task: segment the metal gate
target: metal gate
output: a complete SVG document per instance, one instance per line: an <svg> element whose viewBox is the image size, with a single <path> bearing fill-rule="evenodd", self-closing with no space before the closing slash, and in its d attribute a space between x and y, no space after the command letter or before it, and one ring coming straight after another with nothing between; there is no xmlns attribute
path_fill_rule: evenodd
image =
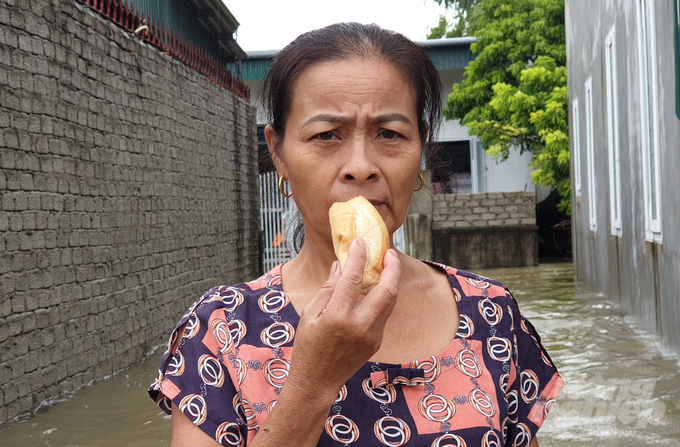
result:
<svg viewBox="0 0 680 447"><path fill-rule="evenodd" d="M281 195L278 189L278 173L275 171L259 175L260 183L260 202L261 228L264 238L263 263L264 271L267 272L277 265L292 259L294 255L288 235L293 228L290 221L295 207L292 198L287 199Z"/></svg>

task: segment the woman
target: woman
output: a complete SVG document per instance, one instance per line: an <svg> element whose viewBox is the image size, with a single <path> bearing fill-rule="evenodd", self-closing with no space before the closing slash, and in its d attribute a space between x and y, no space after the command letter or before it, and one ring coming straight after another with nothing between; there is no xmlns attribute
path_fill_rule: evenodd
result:
<svg viewBox="0 0 680 447"><path fill-rule="evenodd" d="M304 243L297 257L253 282L212 289L193 305L175 330L150 394L173 418L173 446L247 445L252 446L377 445L538 446L534 436L563 383L531 324L522 317L512 296L499 284L455 269L419 261L391 249L385 255L379 284L364 296L360 292L366 254L363 240L354 240L343 272L339 270L332 245L328 214L331 204L361 195L371 201L383 218L391 235L403 223L413 192L423 185L418 171L426 143L432 140L440 120L441 94L437 72L424 50L404 37L377 27L352 23L334 25L302 35L277 55L263 87L272 120L264 133L283 186L287 181L304 222Z"/></svg>

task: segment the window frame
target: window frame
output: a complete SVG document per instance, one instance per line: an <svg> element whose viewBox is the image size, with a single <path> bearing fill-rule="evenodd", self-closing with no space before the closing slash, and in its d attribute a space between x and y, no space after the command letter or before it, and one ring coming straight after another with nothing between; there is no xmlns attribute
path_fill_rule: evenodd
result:
<svg viewBox="0 0 680 447"><path fill-rule="evenodd" d="M674 23L675 61L675 81L676 93L675 102L676 117L680 120L680 0L674 0Z"/></svg>
<svg viewBox="0 0 680 447"><path fill-rule="evenodd" d="M641 148L642 154L645 215L645 239L654 242L662 242L661 219L660 157L662 153L659 136L658 103L658 79L656 61L656 45L654 7L654 2L646 0L636 0L637 14L638 48L639 63L641 126L642 141Z"/></svg>
<svg viewBox="0 0 680 447"><path fill-rule="evenodd" d="M597 232L597 189L595 177L595 173L594 136L593 108L592 85L592 76L585 81L585 93L586 131L587 171L587 183L589 202L589 223L590 231Z"/></svg>
<svg viewBox="0 0 680 447"><path fill-rule="evenodd" d="M605 75L607 114L607 133L608 149L609 183L610 214L611 222L611 234L618 237L622 237L620 162L618 99L618 87L616 55L616 33L615 26L612 27L605 40Z"/></svg>
<svg viewBox="0 0 680 447"><path fill-rule="evenodd" d="M574 182L575 197L580 197L582 188L581 176L580 147L580 140L579 105L578 96L572 100L572 136L571 145L573 158Z"/></svg>

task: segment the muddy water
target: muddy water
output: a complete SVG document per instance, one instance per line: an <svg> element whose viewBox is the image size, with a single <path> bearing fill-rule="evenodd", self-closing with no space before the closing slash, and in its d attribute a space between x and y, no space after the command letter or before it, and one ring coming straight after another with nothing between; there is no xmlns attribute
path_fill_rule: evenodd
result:
<svg viewBox="0 0 680 447"><path fill-rule="evenodd" d="M170 446L171 420L149 398L146 390L156 374L156 370L162 355L161 348L142 363L107 380L99 381L62 400L41 407L35 415L0 426L0 447L64 446L99 447L131 447Z"/></svg>
<svg viewBox="0 0 680 447"><path fill-rule="evenodd" d="M477 272L501 281L510 287L518 301L524 314L532 320L566 381L565 388L539 434L541 447L594 446L601 447L680 446L680 365L676 358L660 349L653 338L636 330L633 324L618 311L615 304L575 287L570 264L544 265L533 268L488 270ZM85 388L61 401L44 406L37 414L0 426L0 447L62 446L131 446L138 447L170 445L170 419L153 405L146 393L147 386L153 379L161 354L160 350L136 367Z"/></svg>

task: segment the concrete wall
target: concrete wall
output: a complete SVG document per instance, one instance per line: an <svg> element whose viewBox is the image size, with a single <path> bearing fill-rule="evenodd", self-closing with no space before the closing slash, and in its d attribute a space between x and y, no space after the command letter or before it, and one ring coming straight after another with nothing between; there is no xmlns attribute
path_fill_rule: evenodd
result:
<svg viewBox="0 0 680 447"><path fill-rule="evenodd" d="M660 138L660 168L662 211L662 243L655 243L645 240L645 215L642 148L640 83L638 45L637 12L634 0L604 0L597 2L574 0L566 3L569 104L577 97L579 101L579 116L574 116L570 105L570 123L579 123L582 193L578 197L573 187L573 241L575 273L578 278L622 305L623 309L635 316L642 328L659 333L665 343L675 348L680 348L680 235L678 221L680 206L680 150L678 139L678 120L675 115L675 79L673 33L673 2L655 2L657 80L659 88L658 107ZM621 182L622 231L620 237L612 235L610 229L609 183L604 42L612 26L616 27L616 44ZM585 80L592 75L595 185L588 185L586 158ZM589 189L595 187L597 208L597 232L589 231ZM572 124L572 152L576 149ZM575 185L574 166L572 162L572 185Z"/></svg>
<svg viewBox="0 0 680 447"><path fill-rule="evenodd" d="M453 230L433 230L433 259L444 264L467 270L472 270L481 268L520 267L538 265L538 226L468 228Z"/></svg>
<svg viewBox="0 0 680 447"><path fill-rule="evenodd" d="M433 230L443 230L457 228L516 226L536 226L535 201L535 194L533 190L529 192L505 192L465 194L449 194L435 195L432 200L433 210Z"/></svg>
<svg viewBox="0 0 680 447"><path fill-rule="evenodd" d="M433 260L459 268L466 269L496 267L518 267L538 264L538 238L535 209L535 192L518 192L432 195L432 228Z"/></svg>
<svg viewBox="0 0 680 447"><path fill-rule="evenodd" d="M0 10L0 326L0 423L33 409L45 399L71 390L138 362L152 346L163 343L183 312L208 287L252 278L259 273L258 250L259 217L255 109L186 66L145 45L71 0L30 1L4 0Z"/></svg>

